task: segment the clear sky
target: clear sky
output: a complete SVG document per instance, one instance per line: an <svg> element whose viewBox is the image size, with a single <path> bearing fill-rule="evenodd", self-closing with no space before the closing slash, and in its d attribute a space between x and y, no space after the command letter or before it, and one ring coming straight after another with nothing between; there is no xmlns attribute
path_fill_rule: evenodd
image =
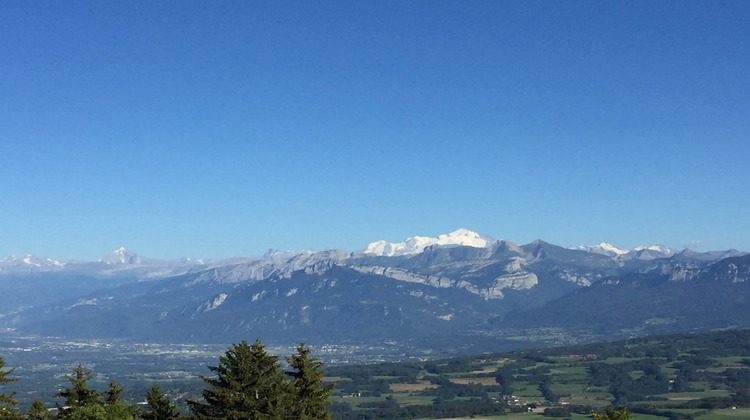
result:
<svg viewBox="0 0 750 420"><path fill-rule="evenodd" d="M199 1L9 1L0 4L0 257L30 253L62 260L98 258L121 246L152 258L257 256L269 249L360 249L381 238L395 243L413 235L436 236L462 227L521 244L540 238L562 246L608 242L623 248L656 244L700 250L750 249L750 5L748 1Z"/></svg>

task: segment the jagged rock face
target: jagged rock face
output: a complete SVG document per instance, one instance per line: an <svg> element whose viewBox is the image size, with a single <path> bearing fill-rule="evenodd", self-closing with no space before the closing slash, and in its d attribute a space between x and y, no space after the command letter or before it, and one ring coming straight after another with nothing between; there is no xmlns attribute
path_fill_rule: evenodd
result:
<svg viewBox="0 0 750 420"><path fill-rule="evenodd" d="M673 268L668 272L670 282L710 281L716 283L742 283L750 281L750 265L748 262L749 255L742 257L729 257L707 267L702 267L694 265L687 266L683 265L679 265Z"/></svg>
<svg viewBox="0 0 750 420"><path fill-rule="evenodd" d="M713 283L724 284L730 283L734 284L739 283L745 283L750 281L750 255L739 257L730 257L708 266L695 271L690 277L691 280L700 280Z"/></svg>
<svg viewBox="0 0 750 420"><path fill-rule="evenodd" d="M451 278L434 275L422 275L414 273L404 269L388 267L372 266L361 266L355 265L350 268L362 273L379 275L396 280L405 282L422 284L440 288L456 287L457 282Z"/></svg>
<svg viewBox="0 0 750 420"><path fill-rule="evenodd" d="M731 263L728 265L728 269L725 275L728 280L733 283L742 283L747 282L750 277L750 266L741 267Z"/></svg>
<svg viewBox="0 0 750 420"><path fill-rule="evenodd" d="M205 312L213 310L217 308L225 301L228 296L226 293L222 293L210 300L205 303L198 308L198 312Z"/></svg>
<svg viewBox="0 0 750 420"><path fill-rule="evenodd" d="M277 270L273 265L265 261L257 261L252 263L229 266L215 268L198 273L194 280L186 285L191 285L202 282L215 282L236 283L251 280L261 280L275 273Z"/></svg>
<svg viewBox="0 0 750 420"><path fill-rule="evenodd" d="M507 274L497 278L494 285L494 289L498 289L499 292L503 289L524 290L532 288L538 284L538 277L533 273L517 272L515 273Z"/></svg>

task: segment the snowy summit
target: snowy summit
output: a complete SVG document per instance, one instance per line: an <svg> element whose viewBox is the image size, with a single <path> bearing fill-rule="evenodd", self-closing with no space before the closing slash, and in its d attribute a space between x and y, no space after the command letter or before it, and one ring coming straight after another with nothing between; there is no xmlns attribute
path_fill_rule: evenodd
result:
<svg viewBox="0 0 750 420"><path fill-rule="evenodd" d="M22 257L12 255L1 260L0 261L0 266L18 266L41 267L64 267L66 264L46 257L39 257L29 254L27 254Z"/></svg>
<svg viewBox="0 0 750 420"><path fill-rule="evenodd" d="M388 256L410 255L421 253L426 248L433 245L446 246L467 246L479 248L487 247L494 242L492 238L466 229L459 229L451 233L439 235L437 238L429 237L415 236L407 239L403 242L397 243L390 243L383 240L370 243L363 251L367 255Z"/></svg>
<svg viewBox="0 0 750 420"><path fill-rule="evenodd" d="M673 256L677 251L671 248L659 245L649 246L650 247L639 246L632 249L622 249L605 242L596 245L588 246L574 246L569 248L603 255L617 259L628 259L632 258L643 259L665 258Z"/></svg>
<svg viewBox="0 0 750 420"><path fill-rule="evenodd" d="M619 255L624 255L632 251L630 250L621 249L606 242L603 242L597 245L587 246L576 246L570 248L605 255L611 257L615 257Z"/></svg>
<svg viewBox="0 0 750 420"><path fill-rule="evenodd" d="M100 259L99 261L108 264L141 264L142 260L140 256L134 252L128 250L123 247L121 247L114 251L110 254Z"/></svg>

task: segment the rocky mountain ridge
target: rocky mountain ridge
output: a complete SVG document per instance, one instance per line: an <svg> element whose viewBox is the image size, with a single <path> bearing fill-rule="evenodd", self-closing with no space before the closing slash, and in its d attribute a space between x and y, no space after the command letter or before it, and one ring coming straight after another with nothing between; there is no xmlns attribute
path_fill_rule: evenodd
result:
<svg viewBox="0 0 750 420"><path fill-rule="evenodd" d="M591 319L587 308L595 307L585 297L626 301L644 312L628 315L645 323L648 306L668 298L652 291L682 296L686 302L719 293L696 288L713 275L722 290L738 286L734 293L741 297L748 278L748 257L737 251L700 253L653 248L619 252L606 246L585 250L560 247L540 240L520 246L506 240L494 240L464 229L429 240L403 241L414 246L379 246L351 253L339 250L309 251L270 251L262 257L214 261L177 260L167 261L152 260L123 249L92 263L72 263L47 271L4 270L0 275L0 328L17 333L84 338L109 337L178 342L222 342L257 337L280 342L333 340L388 341L416 340L423 343L454 336L469 342L517 329L585 327L579 320L587 318L598 334L612 333L608 324ZM729 321L713 317L705 325L683 313L668 325L712 328ZM621 331L650 331L654 326L623 321ZM623 286L644 283L673 285L662 289ZM582 311L577 320L566 315ZM38 290L50 290L48 296Z"/></svg>
<svg viewBox="0 0 750 420"><path fill-rule="evenodd" d="M341 260L366 256L379 256L392 257L417 255L434 246L443 247L463 246L477 248L490 248L499 243L508 248L521 249L518 245L506 240L494 240L489 236L462 228L436 237L416 236L410 237L399 243L392 243L381 240L366 245L364 249L351 252L342 250L304 251L288 251L270 250L262 257L242 257L226 259L195 259L185 258L165 260L143 257L137 253L122 247L95 261L63 261L28 254L21 256L11 255L0 260L0 275L21 272L63 271L67 270L90 274L94 273L101 275L136 268L150 267L171 268L172 274L196 268L216 267L263 260L270 260L274 265L294 259L298 266L317 258L330 258ZM636 247L632 249L621 249L607 243L603 242L592 246L576 246L568 248L604 255L621 260L639 259L646 260L669 257L681 252L663 246ZM732 255L741 255L739 251L733 250L698 253L687 249L682 252L698 255L707 260L713 260ZM542 241L538 240L526 246Z"/></svg>

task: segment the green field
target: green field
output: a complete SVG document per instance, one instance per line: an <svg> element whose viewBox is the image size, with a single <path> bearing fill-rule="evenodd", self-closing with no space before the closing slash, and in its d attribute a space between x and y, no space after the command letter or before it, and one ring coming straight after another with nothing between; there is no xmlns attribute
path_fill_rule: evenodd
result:
<svg viewBox="0 0 750 420"><path fill-rule="evenodd" d="M417 363L394 363L329 368L329 374L337 383L332 411L335 419L440 418L511 419L536 419L555 418L590 419L591 410L600 411L609 406L626 405L636 420L750 418L750 382L750 331L730 331L710 334L655 337L639 340L629 340L627 345L621 342L515 352Z"/></svg>
<svg viewBox="0 0 750 420"><path fill-rule="evenodd" d="M699 417L700 420L711 420L734 419L746 419L750 418L750 408L744 408L740 409L726 409L714 410L708 413L704 414Z"/></svg>

